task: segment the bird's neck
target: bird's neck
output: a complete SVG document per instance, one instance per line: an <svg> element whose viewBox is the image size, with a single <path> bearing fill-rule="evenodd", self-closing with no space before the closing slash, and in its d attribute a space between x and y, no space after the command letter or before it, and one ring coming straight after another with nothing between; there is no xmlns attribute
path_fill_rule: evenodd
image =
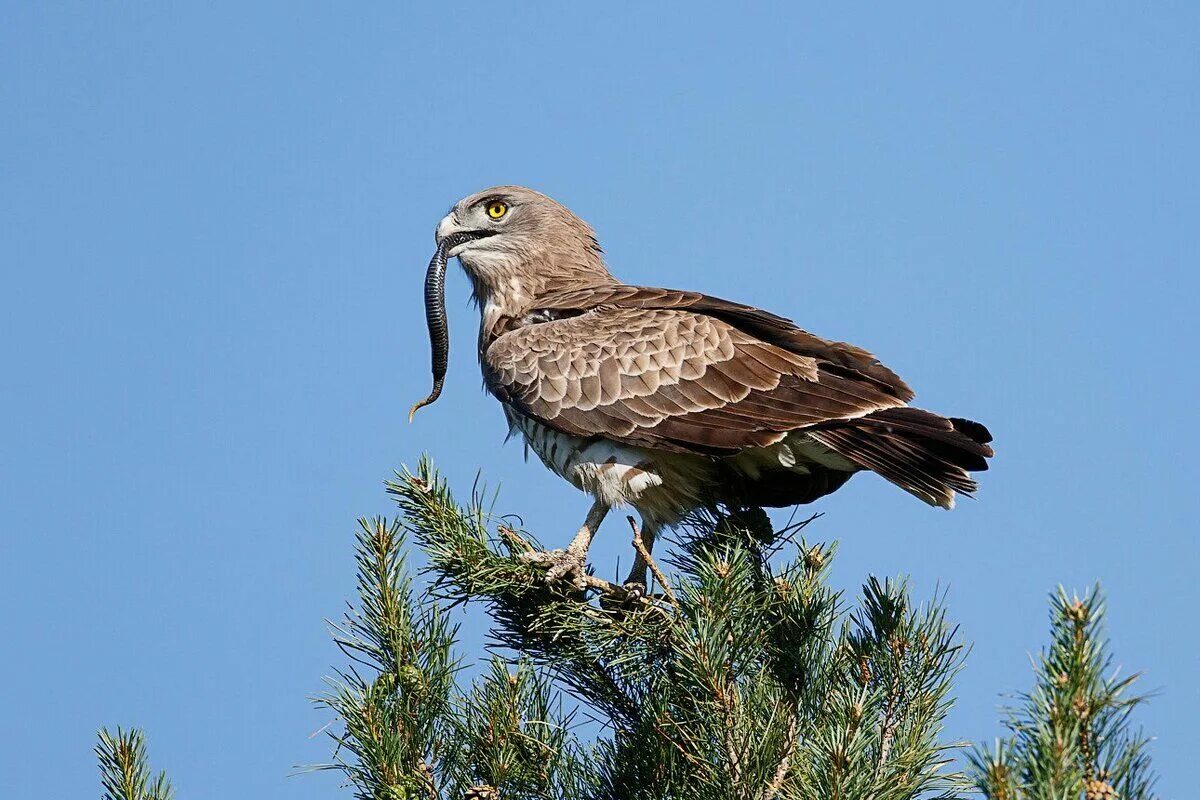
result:
<svg viewBox="0 0 1200 800"><path fill-rule="evenodd" d="M472 282L474 298L481 311L481 342L495 335L503 320L519 318L538 308L538 298L549 294L574 288L618 283L598 256L568 260L543 260L536 264L526 264L516 259L500 259L489 256L481 257L464 253L461 258L465 271Z"/></svg>

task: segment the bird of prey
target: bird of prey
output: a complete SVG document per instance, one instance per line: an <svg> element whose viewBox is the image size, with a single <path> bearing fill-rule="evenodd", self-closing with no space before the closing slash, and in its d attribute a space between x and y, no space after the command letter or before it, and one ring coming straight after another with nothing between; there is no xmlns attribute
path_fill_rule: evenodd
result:
<svg viewBox="0 0 1200 800"><path fill-rule="evenodd" d="M911 388L866 350L818 337L767 311L694 292L623 284L609 272L593 229L564 206L529 188L500 185L461 199L436 226L437 248L426 277L425 302L433 353L434 389L412 412L438 398L446 370L449 341L444 308L444 274L448 259L457 257L469 278L482 316L477 348L486 387L501 404L510 427L548 468L594 498L585 522L567 548L533 557L548 565L547 580L569 579L582 586L587 551L600 523L612 507L628 505L640 512L644 542L701 506L777 507L808 503L839 489L853 473L869 469L930 505L951 509L956 493L968 495L977 488L968 472L987 469L991 437L983 424L913 408ZM632 591L644 590L647 564L638 555L625 585Z"/></svg>

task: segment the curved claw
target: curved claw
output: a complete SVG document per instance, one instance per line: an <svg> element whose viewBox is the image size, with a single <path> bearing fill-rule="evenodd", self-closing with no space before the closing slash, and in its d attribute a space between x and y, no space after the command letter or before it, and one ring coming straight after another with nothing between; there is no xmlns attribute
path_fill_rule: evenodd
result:
<svg viewBox="0 0 1200 800"><path fill-rule="evenodd" d="M585 584L583 578L586 574L585 556L569 549L557 549L552 551L537 551L521 554L519 559L528 563L544 565L549 566L544 579L547 584L552 584L564 578L569 578L569 582L577 588L584 588Z"/></svg>

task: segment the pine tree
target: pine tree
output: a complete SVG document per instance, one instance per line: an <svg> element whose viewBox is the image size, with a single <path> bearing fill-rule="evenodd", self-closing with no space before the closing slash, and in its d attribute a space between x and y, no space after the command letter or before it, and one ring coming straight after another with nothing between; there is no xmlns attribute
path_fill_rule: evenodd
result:
<svg viewBox="0 0 1200 800"><path fill-rule="evenodd" d="M103 800L172 800L174 792L164 772L153 775L150 768L143 733L136 729L124 730L118 727L114 735L103 727L98 734L98 741L95 750L100 766L102 787L104 791Z"/></svg>
<svg viewBox="0 0 1200 800"><path fill-rule="evenodd" d="M1102 634L1104 599L1097 587L1081 597L1068 595L1061 587L1051 599L1051 644L1035 663L1035 685L1031 692L1020 696L1020 705L1007 710L1006 726L1012 735L997 741L992 748L979 747L969 755L977 790L993 800L1050 800L1054 798L1081 798L1096 800L1151 800L1154 782L1147 747L1149 738L1130 729L1131 711L1146 699L1129 691L1139 675L1119 677Z"/></svg>
<svg viewBox="0 0 1200 800"><path fill-rule="evenodd" d="M1041 662L1039 686L1009 718L1010 739L968 755L968 775L954 769L961 750L942 733L953 679L966 652L938 597L915 604L903 579L868 579L854 599L834 591L827 579L836 548L804 539L810 519L775 531L762 511L716 512L693 519L662 564L651 562L654 580L644 597L589 573L583 589L545 581L543 569L519 557L541 544L490 512L478 487L462 507L427 460L387 485L400 516L360 520L356 540L358 602L332 629L335 644L348 660L316 702L332 716L333 759L315 768L341 771L356 797L372 800L674 800L787 800L951 798L977 790L992 798L1074 798L1096 800L1148 798L1152 782L1143 737L1128 734L1128 716L1138 699L1124 697L1131 679L1106 678L1110 660L1099 636L1102 608L1098 595L1056 601L1053 645ZM482 604L491 616L491 658L484 664L457 651L451 608L464 603ZM143 787L149 780L139 733L126 750ZM101 757L106 786L124 771L102 738ZM422 551L428 564L420 584L405 563L411 545ZM107 798L168 798L171 789L160 776L157 788ZM641 549L640 533L630 518L630 538Z"/></svg>
<svg viewBox="0 0 1200 800"><path fill-rule="evenodd" d="M853 606L827 585L832 548L799 542L797 559L775 563L805 525L775 533L762 513L695 520L670 563L671 579L655 566L660 591L630 599L622 588L591 575L584 590L546 584L540 570L517 557L540 544L501 523L493 527L477 492L465 510L458 507L444 482L426 462L388 487L401 509L401 524L429 557L435 598L446 603L485 602L494 621L493 637L501 652L520 653L536 671L585 703L605 732L574 771L587 788L583 794L512 794L505 776L483 770L472 779L505 797L690 798L790 798L951 796L961 781L946 769L951 754L938 740L951 678L961 663L962 649L938 602L914 607L902 582L870 580ZM455 745L470 753L479 743L460 739Z"/></svg>

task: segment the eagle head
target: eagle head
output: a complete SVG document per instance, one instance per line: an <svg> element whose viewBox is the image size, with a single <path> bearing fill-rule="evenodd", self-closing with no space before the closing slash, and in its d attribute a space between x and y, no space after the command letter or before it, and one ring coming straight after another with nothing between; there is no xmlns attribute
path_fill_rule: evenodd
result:
<svg viewBox="0 0 1200 800"><path fill-rule="evenodd" d="M440 250L444 245L447 258L457 257L474 286L476 300L484 307L496 307L507 315L524 312L539 294L560 288L611 283L615 280L605 267L600 246L591 227L561 204L539 192L519 186L497 186L470 195L458 201L437 225L436 240Z"/></svg>

